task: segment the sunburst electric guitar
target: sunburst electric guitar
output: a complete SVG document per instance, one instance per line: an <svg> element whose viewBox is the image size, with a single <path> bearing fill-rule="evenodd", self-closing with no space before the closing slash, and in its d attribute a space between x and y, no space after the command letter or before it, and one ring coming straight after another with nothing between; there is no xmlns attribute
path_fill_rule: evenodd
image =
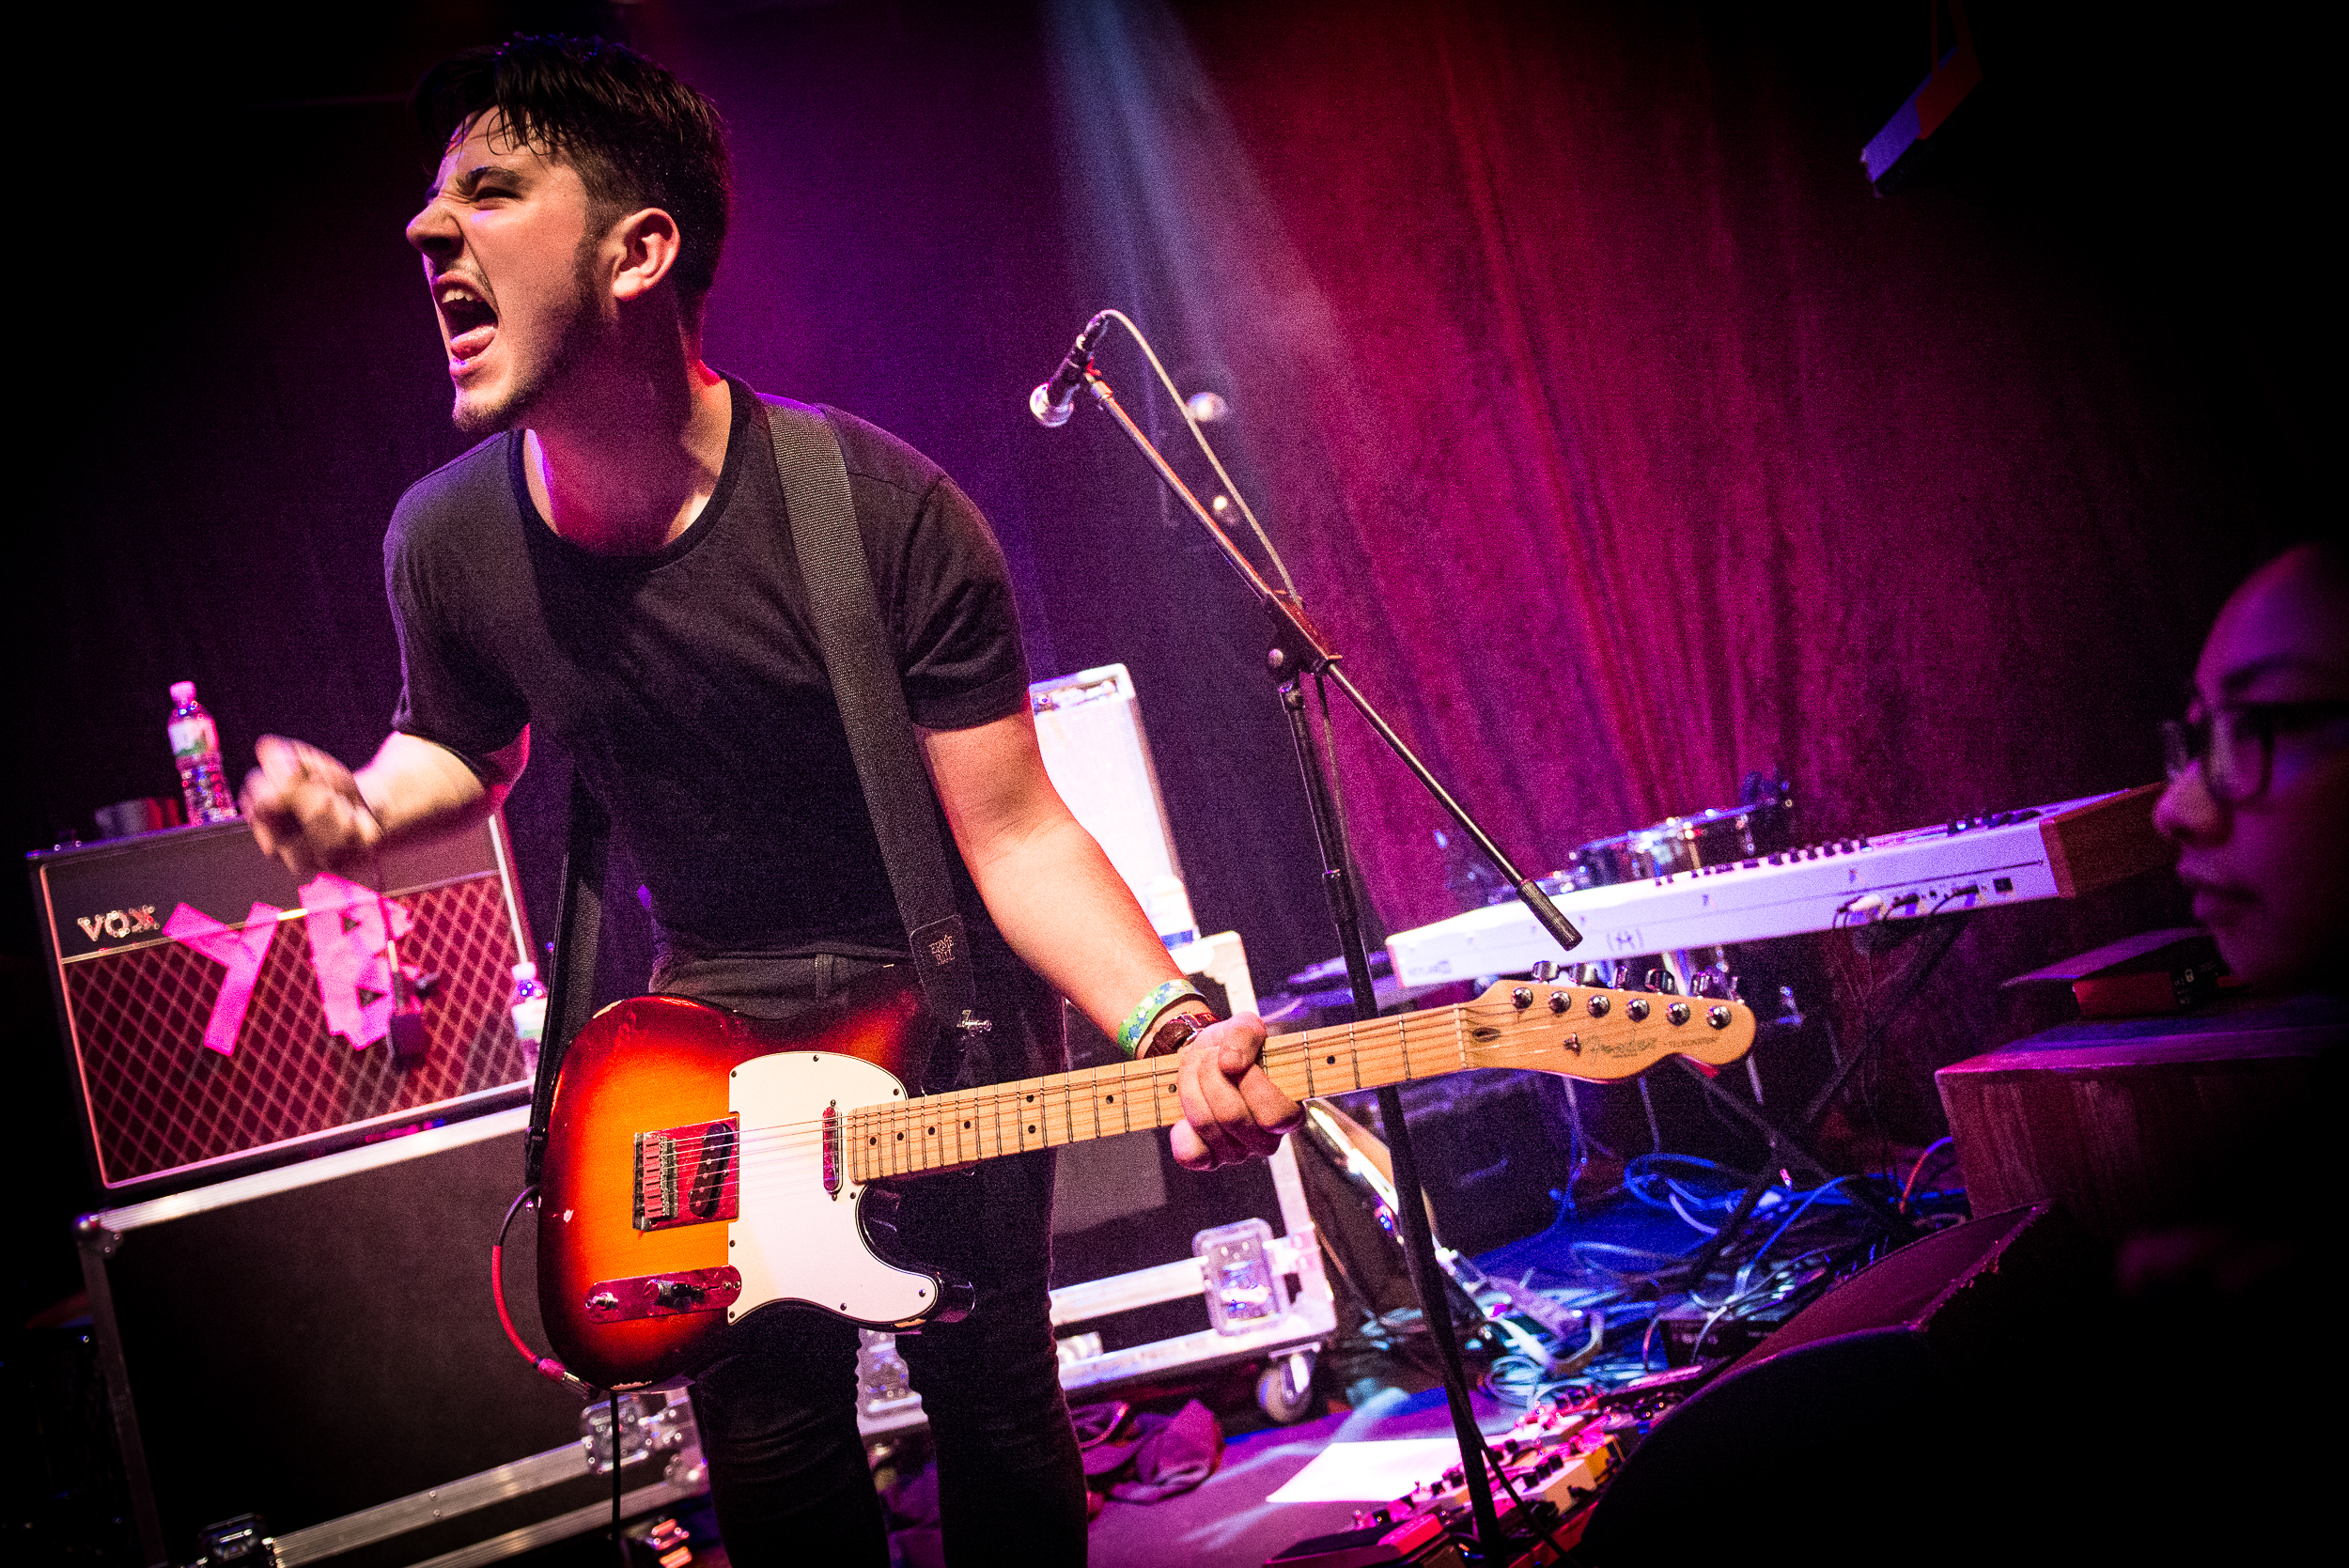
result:
<svg viewBox="0 0 2349 1568"><path fill-rule="evenodd" d="M729 1327L762 1308L794 1303L874 1327L910 1327L967 1311L969 1288L891 1249L897 1183L1025 1151L1170 1126L1180 1118L1174 1056L910 1098L903 1067L932 1031L910 969L899 966L866 976L819 1010L784 1025L749 1019L680 998L641 997L606 1007L578 1034L563 1063L551 1114L538 1218L539 1311L555 1351L576 1375L603 1388L633 1388L688 1376L724 1353ZM1716 1065L1738 1060L1755 1037L1753 1016L1736 1001L1506 981L1461 1005L1271 1037L1261 1059L1273 1082L1297 1100L1485 1067L1531 1068L1597 1081L1632 1076L1673 1053Z"/></svg>

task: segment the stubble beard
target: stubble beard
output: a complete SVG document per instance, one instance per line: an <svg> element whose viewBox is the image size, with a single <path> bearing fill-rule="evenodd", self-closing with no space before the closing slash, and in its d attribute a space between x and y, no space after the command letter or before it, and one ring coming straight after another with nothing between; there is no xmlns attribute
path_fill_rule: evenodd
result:
<svg viewBox="0 0 2349 1568"><path fill-rule="evenodd" d="M594 253L592 236L581 245L573 275L574 290L553 343L535 363L521 365L510 389L492 402L469 404L461 389L452 402L452 423L458 433L472 438L524 427L533 411L582 360L599 324L591 300L590 267Z"/></svg>

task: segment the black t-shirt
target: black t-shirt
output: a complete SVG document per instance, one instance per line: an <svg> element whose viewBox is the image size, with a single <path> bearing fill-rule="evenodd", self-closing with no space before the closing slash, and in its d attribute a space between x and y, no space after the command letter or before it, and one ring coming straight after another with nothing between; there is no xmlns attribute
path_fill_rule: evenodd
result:
<svg viewBox="0 0 2349 1568"><path fill-rule="evenodd" d="M537 514L522 480L521 434L495 436L410 489L397 508L386 542L386 579L401 639L405 687L393 727L447 748L475 766L531 724L567 749L635 856L663 933L696 952L896 955L905 937L817 644L773 463L765 407L745 384L732 381L733 420L721 477L706 508L679 537L649 555L599 556L558 537ZM879 428L834 411L855 512L914 722L932 730L972 727L1019 711L1028 679L1005 564L979 510L933 463Z"/></svg>

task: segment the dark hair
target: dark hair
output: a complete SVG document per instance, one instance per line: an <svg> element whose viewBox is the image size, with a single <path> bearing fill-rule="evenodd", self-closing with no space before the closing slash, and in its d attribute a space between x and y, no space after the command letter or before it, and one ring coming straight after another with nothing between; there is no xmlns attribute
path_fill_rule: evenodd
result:
<svg viewBox="0 0 2349 1568"><path fill-rule="evenodd" d="M673 275L685 301L697 303L711 287L728 223L731 191L723 123L713 104L674 73L631 49L600 39L518 35L506 43L462 51L428 70L412 99L416 120L437 160L459 128L484 111L496 110L507 133L545 156L566 162L579 173L599 223L646 206L665 210L678 225L682 244Z"/></svg>

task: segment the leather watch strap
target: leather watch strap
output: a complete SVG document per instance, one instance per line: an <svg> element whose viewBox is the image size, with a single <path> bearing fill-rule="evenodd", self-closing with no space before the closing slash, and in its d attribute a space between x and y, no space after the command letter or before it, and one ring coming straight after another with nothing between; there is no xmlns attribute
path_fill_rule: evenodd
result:
<svg viewBox="0 0 2349 1568"><path fill-rule="evenodd" d="M1143 1058L1177 1052L1190 1038L1217 1022L1212 1014L1200 1007L1178 1008L1171 1016L1160 1021L1139 1054Z"/></svg>

